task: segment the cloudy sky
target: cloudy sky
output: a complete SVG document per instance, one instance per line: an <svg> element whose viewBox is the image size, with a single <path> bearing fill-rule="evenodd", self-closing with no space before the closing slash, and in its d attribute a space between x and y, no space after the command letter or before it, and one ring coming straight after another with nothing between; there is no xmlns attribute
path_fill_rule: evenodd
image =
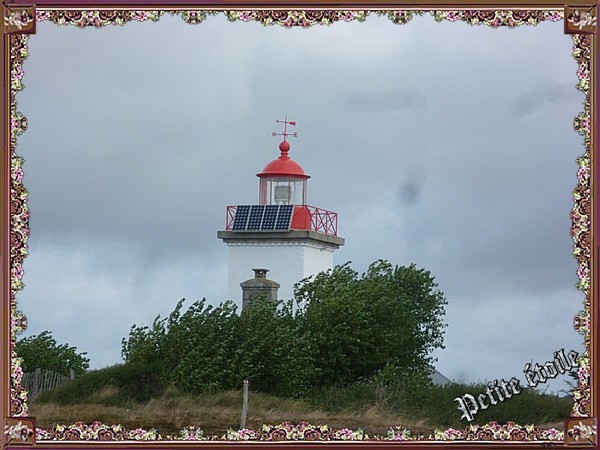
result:
<svg viewBox="0 0 600 450"><path fill-rule="evenodd" d="M546 362L559 349L582 351L582 337L572 329L572 317L582 308L583 294L576 290L576 261L571 255L570 220L571 192L576 184L576 158L583 153L583 139L572 130L573 117L582 109L583 95L575 89L577 65L571 55L572 42L560 22L516 29L494 29L447 22L437 24L429 14L401 27L374 15L364 23L343 23L308 29L286 29L251 23L230 23L221 15L194 27L169 16L156 23L136 23L99 30L39 24L25 66L25 90L18 95L19 110L29 118L29 129L19 140L17 152L25 158L26 186L30 192L31 225L30 254L25 263L25 289L17 298L30 323L26 336L50 329L58 341L87 352L93 369L120 362L120 343L133 324L149 325L157 314L167 315L182 297L190 302L205 297L215 305L225 299L227 288L227 248L215 235L224 225L226 205L256 203L259 170L278 155L275 120L287 116L298 123L299 138L292 140L291 155L310 173L308 203L339 212L339 232L347 242L335 255L336 264L348 261L360 272L380 257L399 265L414 263L431 271L447 299L445 349L437 352L439 370L452 379L467 381L520 378L526 362Z"/></svg>

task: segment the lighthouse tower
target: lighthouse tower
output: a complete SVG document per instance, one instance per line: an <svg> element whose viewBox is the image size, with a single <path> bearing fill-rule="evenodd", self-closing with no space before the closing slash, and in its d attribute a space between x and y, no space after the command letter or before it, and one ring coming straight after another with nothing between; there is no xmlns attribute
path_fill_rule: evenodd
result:
<svg viewBox="0 0 600 450"><path fill-rule="evenodd" d="M344 239L337 235L338 213L307 205L307 182L310 177L303 169L301 165L289 156L291 146L287 138L298 134L286 132L288 125L295 126L295 122L277 121L284 124L284 133L273 133L273 136L284 136L279 146L280 156L267 164L257 176L259 180L258 204L227 206L225 231L218 231L217 236L227 244L229 252L228 287L228 299L242 302L241 283L248 279L254 268L264 268L269 270L269 278L280 285L278 295L279 299L287 300L293 298L293 286L302 279L333 267L333 252L344 244Z"/></svg>

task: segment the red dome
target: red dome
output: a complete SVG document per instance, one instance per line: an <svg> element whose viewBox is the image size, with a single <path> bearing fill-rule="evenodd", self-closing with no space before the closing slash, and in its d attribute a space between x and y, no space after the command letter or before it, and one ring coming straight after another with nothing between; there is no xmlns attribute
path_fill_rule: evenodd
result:
<svg viewBox="0 0 600 450"><path fill-rule="evenodd" d="M311 177L305 173L304 170L300 164L290 158L288 154L291 145L286 141L284 141L278 146L282 154L276 159L267 164L261 173L257 174L258 178L277 177L290 177L307 179Z"/></svg>

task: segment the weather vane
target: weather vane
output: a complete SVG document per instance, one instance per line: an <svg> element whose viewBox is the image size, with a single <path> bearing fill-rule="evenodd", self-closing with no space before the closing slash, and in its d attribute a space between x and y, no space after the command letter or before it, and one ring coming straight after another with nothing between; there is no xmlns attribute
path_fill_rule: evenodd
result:
<svg viewBox="0 0 600 450"><path fill-rule="evenodd" d="M273 132L272 134L274 137L278 135L280 135L284 136L284 141L287 141L287 137L290 136L297 137L299 133L295 132L291 133L287 133L287 126L288 124L294 126L296 126L296 121L287 121L287 117L286 115L285 120L276 120L277 123L284 123L284 129L283 133L281 133Z"/></svg>

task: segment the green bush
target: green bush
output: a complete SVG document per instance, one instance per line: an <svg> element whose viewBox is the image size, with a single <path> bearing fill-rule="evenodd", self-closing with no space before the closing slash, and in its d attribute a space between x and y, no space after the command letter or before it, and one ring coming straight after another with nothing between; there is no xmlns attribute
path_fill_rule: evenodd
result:
<svg viewBox="0 0 600 450"><path fill-rule="evenodd" d="M478 412L473 422L469 423L461 418L461 414L454 399L468 393L475 395L485 391L486 384L459 384L453 383L443 386L416 387L402 391L394 387L390 387L382 393L380 385L373 381L369 381L343 387L336 386L319 388L310 398L311 405L324 410L336 413L344 409L366 410L377 405L383 410L403 416L425 421L438 427L463 428L471 424L480 424L495 421L502 424L511 421L521 424L534 424L538 425L553 422L562 422L569 415L573 402L571 398L542 394L526 388L518 395Z"/></svg>
<svg viewBox="0 0 600 450"><path fill-rule="evenodd" d="M235 353L235 361L236 369L242 379L249 379L253 390L261 392L285 397L300 396L309 391L314 383L316 376L313 353L310 349L311 342L305 328L303 318L293 311L292 302L277 305L264 298L260 298L253 301L241 314L239 326L239 343Z"/></svg>
<svg viewBox="0 0 600 450"><path fill-rule="evenodd" d="M162 360L171 373L170 380L179 390L194 393L219 391L242 386L240 377L235 367L234 356L239 343L239 317L236 313L236 306L231 302L227 302L215 308L205 305L205 300L193 304L183 315L172 315L169 322L167 337L164 342L167 356Z"/></svg>
<svg viewBox="0 0 600 450"><path fill-rule="evenodd" d="M433 350L442 347L443 321L445 300L429 272L415 267L394 267L386 261L376 261L361 277L346 264L301 281L295 287L296 309L291 302L274 304L264 298L255 300L238 316L235 304L229 301L215 307L207 306L205 300L193 303L184 314L181 300L168 318L157 317L151 327L132 326L128 339L122 340L122 354L127 366L144 367L152 363L165 381L180 390L192 393L212 392L240 388L244 379L249 379L255 391L281 396L300 397L320 387L351 385L378 375L388 385L411 374L411 383L426 384L431 368Z"/></svg>
<svg viewBox="0 0 600 450"><path fill-rule="evenodd" d="M447 427L461 428L471 424L479 424L494 421L501 423L511 421L523 424L538 424L556 421L561 421L568 415L573 404L572 399L539 393L529 389L523 389L521 393L489 407L485 410L480 409L471 423L461 419L462 412L458 408L458 404L454 399L468 393L475 397L479 394L484 392L487 386L483 384L460 384L452 383L445 386L433 386L413 390L404 397L396 396L391 399L387 407L395 411L403 411L415 416L429 418L431 422Z"/></svg>
<svg viewBox="0 0 600 450"><path fill-rule="evenodd" d="M66 376L70 376L70 371L72 368L77 376L82 375L89 367L89 358L85 357L86 352L79 353L76 347L72 347L67 344L63 344L59 345L52 335L50 331L45 331L37 335L32 336L19 340L16 344L15 351L19 357L23 358L22 368L24 372L32 372L39 368L56 372Z"/></svg>
<svg viewBox="0 0 600 450"><path fill-rule="evenodd" d="M431 370L433 361L431 354L436 348L443 348L443 325L442 319L446 302L429 272L412 265L408 267L394 267L389 262L380 260L370 265L366 273L360 276L346 264L301 281L296 287L295 296L302 306L306 322L306 331L310 333L316 366L320 370L318 386L348 385L383 372L392 372L386 383L409 373L418 375L424 381Z"/></svg>
<svg viewBox="0 0 600 450"><path fill-rule="evenodd" d="M86 373L65 385L53 390L44 392L35 400L39 402L55 402L63 404L69 404L90 403L112 405L123 404L129 401L144 402L161 394L166 388L165 380L161 377L156 365L135 366L121 364L102 369L90 371Z"/></svg>

